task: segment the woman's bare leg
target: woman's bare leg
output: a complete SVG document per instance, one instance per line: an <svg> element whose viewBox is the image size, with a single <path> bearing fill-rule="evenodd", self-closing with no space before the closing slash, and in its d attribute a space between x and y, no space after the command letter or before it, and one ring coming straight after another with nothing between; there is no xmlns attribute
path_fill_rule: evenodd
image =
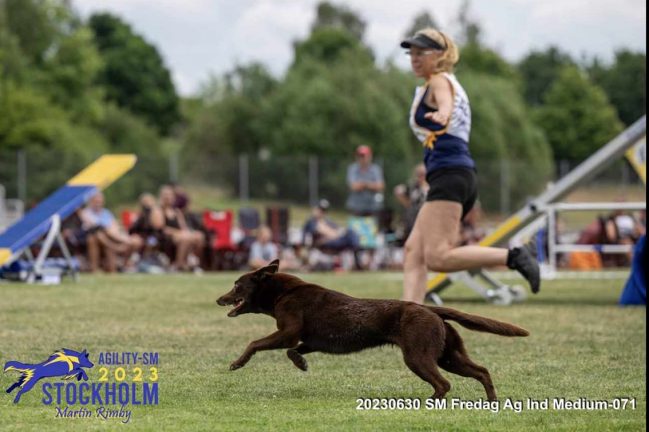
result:
<svg viewBox="0 0 649 432"><path fill-rule="evenodd" d="M176 255L174 263L175 268L181 271L187 270L187 257L190 251L191 247L191 239L184 231L180 231L174 235L174 241L176 248Z"/></svg>
<svg viewBox="0 0 649 432"><path fill-rule="evenodd" d="M508 250L504 248L485 247L472 245L470 246L456 247L459 238L462 207L459 203L451 201L434 201L423 204L419 214L426 229L422 230L424 246L424 259L429 269L438 272L449 272L474 269L476 268L503 265L507 263Z"/></svg>
<svg viewBox="0 0 649 432"><path fill-rule="evenodd" d="M529 281L533 293L538 293L540 286L539 268L538 264L531 254L524 248L515 248L511 250L503 248L487 247L471 245L471 246L456 247L458 241L462 211L462 207L459 203L451 201L431 201L424 204L420 210L413 230L415 237L411 245L414 250L410 256L412 261L408 261L408 267L404 261L404 298L412 299L417 302L423 302L426 288L425 273L423 284L420 267L415 266L419 259L417 253L423 250L423 259L425 263L425 268L438 272L453 272L493 266L505 265L520 272ZM408 257L408 245L406 245L406 254ZM414 268L420 269L416 274Z"/></svg>
<svg viewBox="0 0 649 432"><path fill-rule="evenodd" d="M423 303L426 291L427 269L439 272L448 272L465 270L486 266L506 265L507 261L508 249L474 246L455 247L458 242L462 207L459 203L448 201L433 201L424 203L419 212L413 229L406 243L404 262L404 300Z"/></svg>
<svg viewBox="0 0 649 432"><path fill-rule="evenodd" d="M419 303L423 303L427 286L427 271L426 264L424 260L424 249L422 227L420 222L421 218L418 216L414 226L409 235L404 248L404 265L403 300Z"/></svg>

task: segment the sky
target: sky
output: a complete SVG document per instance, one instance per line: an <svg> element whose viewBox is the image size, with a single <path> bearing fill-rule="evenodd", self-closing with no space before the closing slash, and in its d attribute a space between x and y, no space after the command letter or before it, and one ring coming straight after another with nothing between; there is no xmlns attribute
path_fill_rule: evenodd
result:
<svg viewBox="0 0 649 432"><path fill-rule="evenodd" d="M315 17L317 0L72 0L73 7L85 18L96 12L110 12L118 15L132 26L135 31L158 48L171 72L178 92L184 96L195 95L211 76L223 74L238 65L258 61L266 65L276 77L280 77L292 61L294 41L306 38ZM483 41L510 61L518 61L531 51L555 45L578 59L596 57L609 62L617 49L625 48L646 52L646 2L642 0L472 0L470 8L470 17L481 25ZM418 14L427 11L435 18L441 29L454 37L458 32L457 16L462 0L346 0L332 0L333 4L344 4L359 15L367 24L364 40L373 50L379 62L392 58L404 68L408 68L408 60L399 47L400 40Z"/></svg>

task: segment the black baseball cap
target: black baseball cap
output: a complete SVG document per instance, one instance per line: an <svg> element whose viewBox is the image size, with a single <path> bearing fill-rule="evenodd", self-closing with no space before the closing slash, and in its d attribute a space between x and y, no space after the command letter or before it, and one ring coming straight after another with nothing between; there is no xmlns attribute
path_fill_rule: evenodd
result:
<svg viewBox="0 0 649 432"><path fill-rule="evenodd" d="M400 46L403 48L408 49L413 46L424 49L429 49L444 50L445 48L435 41L429 37L422 33L418 33L411 37L406 39L401 42Z"/></svg>

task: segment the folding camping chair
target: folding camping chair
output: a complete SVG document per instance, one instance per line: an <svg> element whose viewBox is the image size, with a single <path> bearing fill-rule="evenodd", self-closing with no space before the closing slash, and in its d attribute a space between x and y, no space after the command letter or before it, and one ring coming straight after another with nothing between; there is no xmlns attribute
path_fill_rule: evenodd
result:
<svg viewBox="0 0 649 432"><path fill-rule="evenodd" d="M272 241L283 246L288 245L289 241L288 235L290 216L289 209L285 207L266 207L266 224L270 229L272 233Z"/></svg>
<svg viewBox="0 0 649 432"><path fill-rule="evenodd" d="M359 249L356 253L364 253L368 256L367 261L367 267L374 270L377 266L375 262L375 253L378 246L378 225L375 217L369 216L351 216L348 220L348 227L358 235L359 239Z"/></svg>
<svg viewBox="0 0 649 432"><path fill-rule="evenodd" d="M231 234L233 226L233 210L215 211L207 210L203 212L203 224L205 228L211 235L211 241L210 248L212 252L211 257L211 268L214 270L232 270L238 268L238 262L237 257L238 249L237 245L233 242Z"/></svg>

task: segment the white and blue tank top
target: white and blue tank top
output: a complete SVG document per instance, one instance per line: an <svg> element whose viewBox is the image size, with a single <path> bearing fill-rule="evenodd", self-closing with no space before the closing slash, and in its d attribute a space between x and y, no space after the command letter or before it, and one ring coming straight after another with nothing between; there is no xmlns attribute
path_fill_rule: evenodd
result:
<svg viewBox="0 0 649 432"><path fill-rule="evenodd" d="M436 123L424 117L425 113L437 111L424 103L429 87L428 85L416 88L414 98L410 112L410 126L416 136L424 146L424 161L428 173L440 168L449 167L463 167L475 169L475 164L469 152L468 144L471 126L471 111L468 96L453 74L443 73L441 74L451 83L454 101L451 116L447 126Z"/></svg>

